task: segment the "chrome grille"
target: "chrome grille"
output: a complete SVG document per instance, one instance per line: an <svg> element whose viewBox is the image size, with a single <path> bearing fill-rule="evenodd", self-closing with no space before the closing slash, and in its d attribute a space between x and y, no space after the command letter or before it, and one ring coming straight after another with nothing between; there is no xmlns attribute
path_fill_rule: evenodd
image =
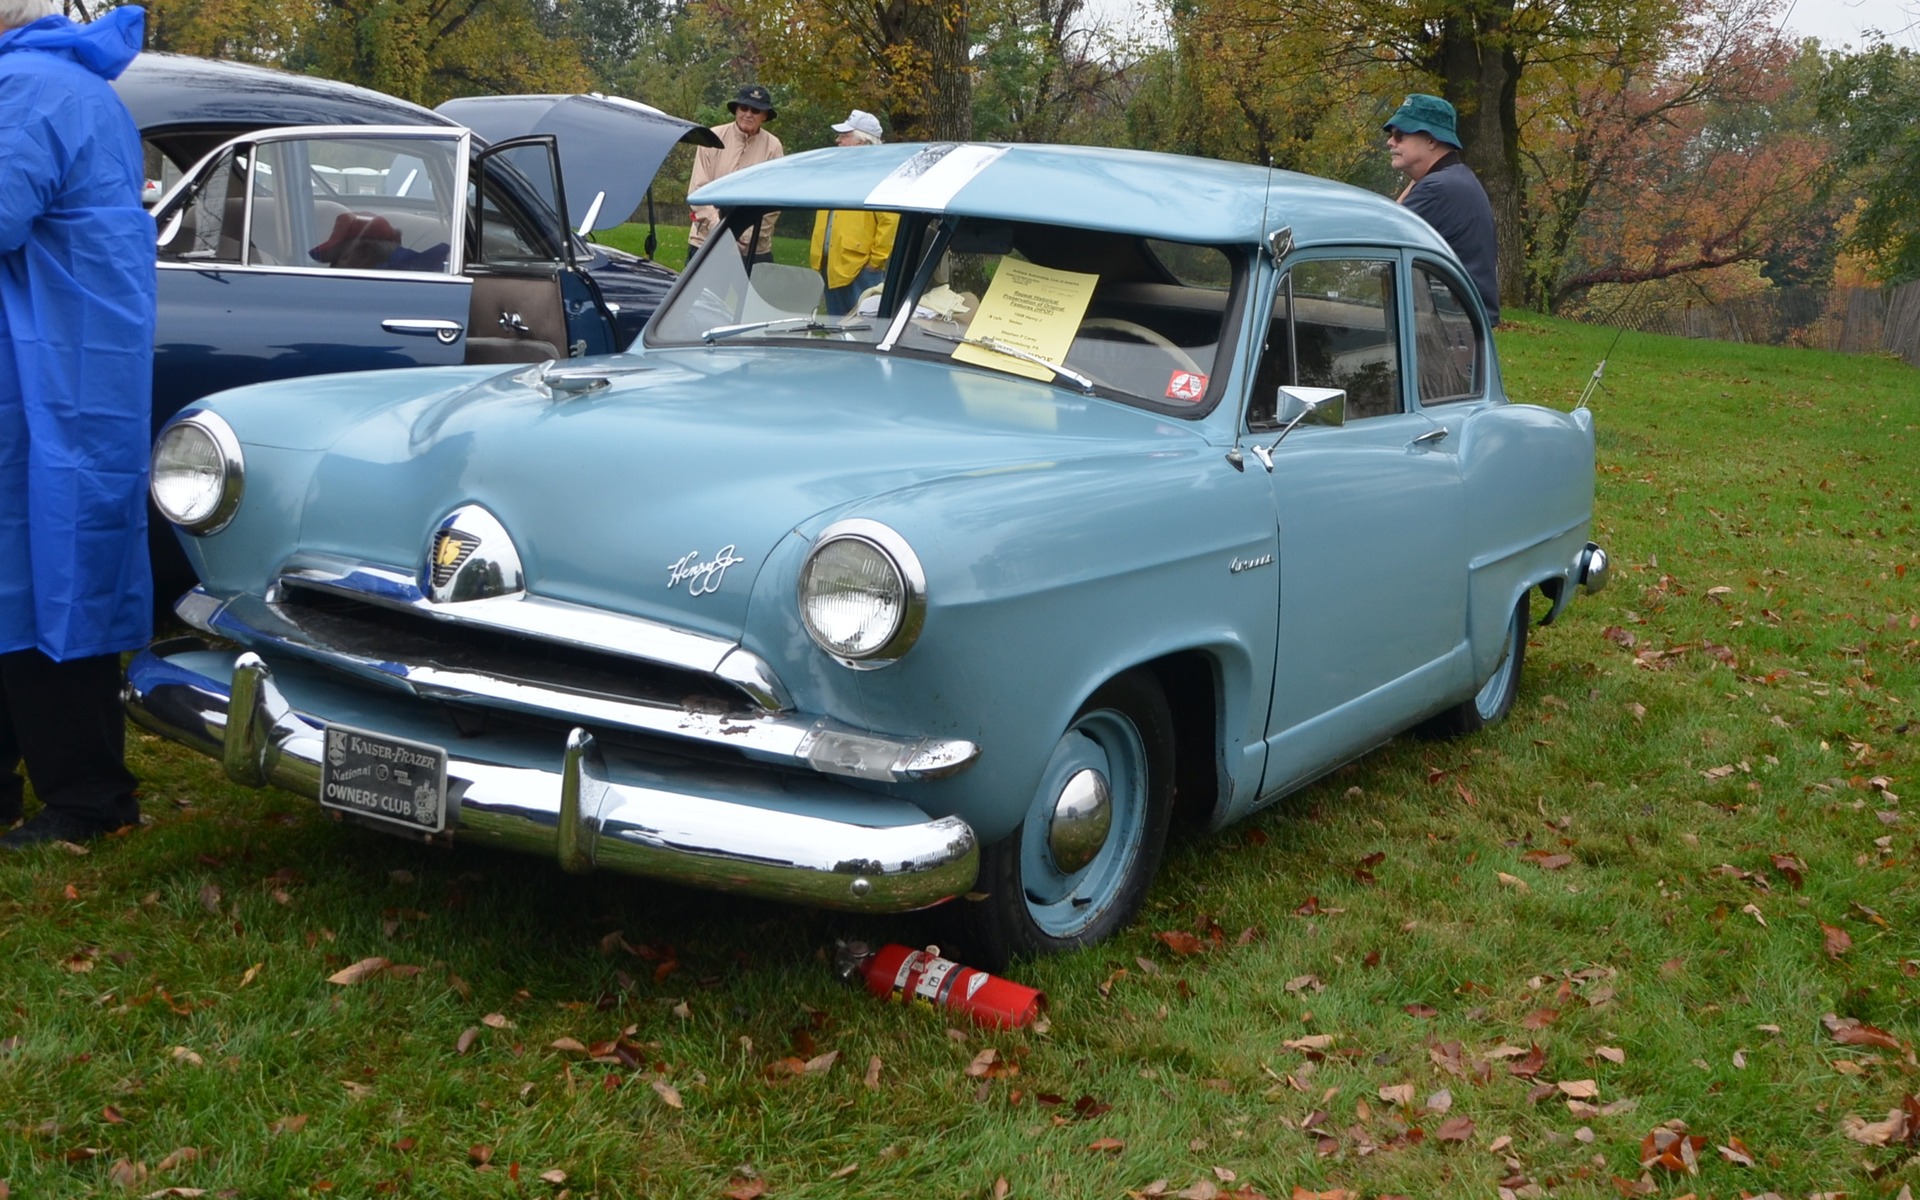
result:
<svg viewBox="0 0 1920 1200"><path fill-rule="evenodd" d="M440 619L417 610L395 608L283 579L273 608L283 619L303 630L317 644L381 659L476 673L573 694L746 719L762 711L745 692L707 673L481 626Z"/></svg>

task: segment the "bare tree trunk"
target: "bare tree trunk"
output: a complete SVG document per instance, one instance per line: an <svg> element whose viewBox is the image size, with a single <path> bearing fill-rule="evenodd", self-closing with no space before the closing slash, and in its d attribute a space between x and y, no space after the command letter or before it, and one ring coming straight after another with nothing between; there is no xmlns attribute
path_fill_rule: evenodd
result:
<svg viewBox="0 0 1920 1200"><path fill-rule="evenodd" d="M920 75L918 95L896 99L890 114L897 139L911 141L965 140L971 137L971 79L969 61L969 0L888 0L881 6L879 23L886 45L906 48Z"/></svg>
<svg viewBox="0 0 1920 1200"><path fill-rule="evenodd" d="M1458 109L1463 161L1475 172L1487 192L1494 218L1501 306L1517 308L1525 304L1525 249L1522 221L1524 203L1516 93L1522 70L1513 48L1511 25L1514 0L1488 0L1444 17L1428 66L1443 79L1444 96Z"/></svg>

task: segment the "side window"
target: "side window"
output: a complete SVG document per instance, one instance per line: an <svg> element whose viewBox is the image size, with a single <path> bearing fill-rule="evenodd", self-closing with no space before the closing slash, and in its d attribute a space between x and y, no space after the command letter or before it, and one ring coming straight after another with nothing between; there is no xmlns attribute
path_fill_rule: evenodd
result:
<svg viewBox="0 0 1920 1200"><path fill-rule="evenodd" d="M295 267L445 273L450 270L451 212L434 200L434 188L419 183L422 176L452 180L457 142L449 140L338 137L284 140L260 146L260 176L274 181L270 188L256 179L250 263ZM404 192L393 190L411 180Z"/></svg>
<svg viewBox="0 0 1920 1200"><path fill-rule="evenodd" d="M560 241L565 236L558 213L558 183L551 149L543 144L505 145L483 157L478 174L478 235L474 260L496 266L549 265L565 257Z"/></svg>
<svg viewBox="0 0 1920 1200"><path fill-rule="evenodd" d="M240 262L248 169L248 147L239 147L226 153L206 170L190 193L176 203L177 225L169 218L161 227L171 234L157 249L161 260L200 263L236 263Z"/></svg>
<svg viewBox="0 0 1920 1200"><path fill-rule="evenodd" d="M1281 280L1258 372L1248 423L1257 426L1272 422L1277 387L1288 385L1337 388L1347 392L1346 418L1348 422L1400 412L1402 367L1397 332L1394 261L1369 259L1328 259L1297 262Z"/></svg>
<svg viewBox="0 0 1920 1200"><path fill-rule="evenodd" d="M1484 390L1481 338L1462 291L1440 273L1424 265L1416 264L1413 279L1413 305L1419 398L1422 405L1433 405L1475 398Z"/></svg>

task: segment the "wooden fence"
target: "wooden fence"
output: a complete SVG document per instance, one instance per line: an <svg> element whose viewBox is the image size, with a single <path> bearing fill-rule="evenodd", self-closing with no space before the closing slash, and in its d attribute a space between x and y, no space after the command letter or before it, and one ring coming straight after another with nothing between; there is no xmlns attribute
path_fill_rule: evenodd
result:
<svg viewBox="0 0 1920 1200"><path fill-rule="evenodd" d="M1695 303L1683 307L1633 315L1632 326L1644 331L1715 340L1803 346L1854 353L1890 353L1920 367L1920 280L1891 288L1784 288L1762 295L1714 305Z"/></svg>

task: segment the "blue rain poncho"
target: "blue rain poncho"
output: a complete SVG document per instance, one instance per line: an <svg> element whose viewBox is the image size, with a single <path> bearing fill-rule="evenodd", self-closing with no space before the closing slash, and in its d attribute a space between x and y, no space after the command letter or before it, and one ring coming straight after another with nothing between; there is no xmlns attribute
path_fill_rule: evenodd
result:
<svg viewBox="0 0 1920 1200"><path fill-rule="evenodd" d="M140 50L145 10L128 5L84 26L54 15L0 35L0 653L34 648L59 661L139 647L151 634L152 602L145 536L156 274L154 223L140 205L144 175L140 135L110 84Z"/></svg>

